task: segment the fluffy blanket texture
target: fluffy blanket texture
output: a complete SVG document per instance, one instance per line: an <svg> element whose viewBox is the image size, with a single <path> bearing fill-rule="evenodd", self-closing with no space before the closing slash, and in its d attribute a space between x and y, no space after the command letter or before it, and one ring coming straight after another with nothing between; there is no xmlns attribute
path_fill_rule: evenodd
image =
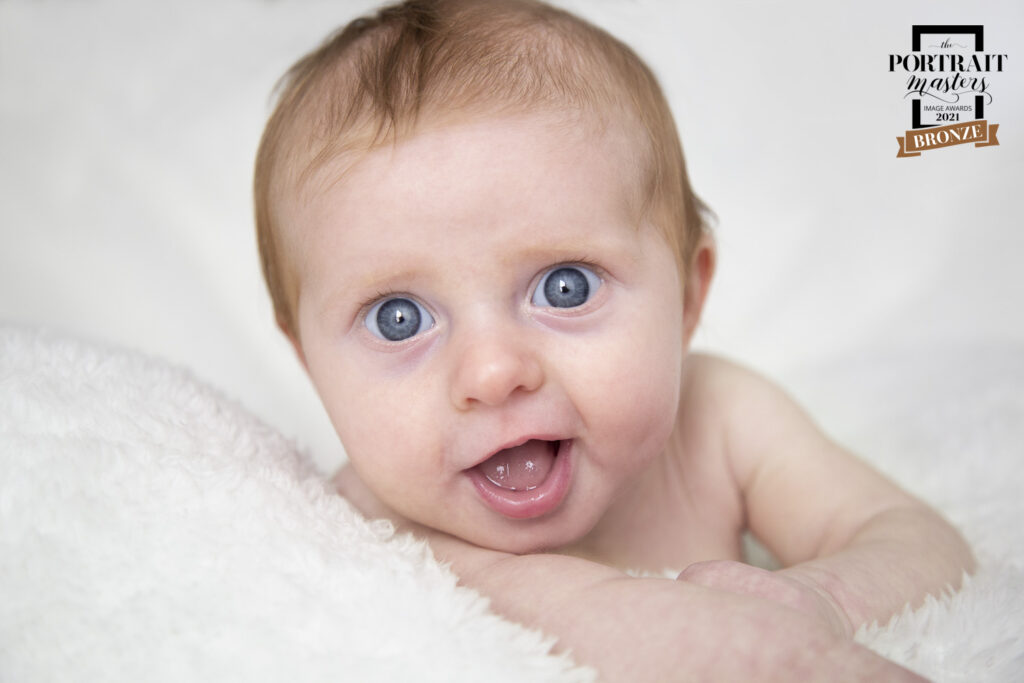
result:
<svg viewBox="0 0 1024 683"><path fill-rule="evenodd" d="M359 517L292 445L235 404L175 367L142 356L31 330L0 327L0 681L286 681L591 681L595 674L549 652L553 641L489 613L485 599L456 585L455 576L434 561L423 545ZM949 365L951 357L914 362L863 362L804 380L803 395L819 395L833 416L859 414L861 421L831 418L841 437L872 454L877 465L943 510L969 536L983 564L964 589L857 635L868 646L938 681L1011 681L1024 672L1024 533L1021 516L1024 356L1021 349L983 349L972 364Z"/></svg>

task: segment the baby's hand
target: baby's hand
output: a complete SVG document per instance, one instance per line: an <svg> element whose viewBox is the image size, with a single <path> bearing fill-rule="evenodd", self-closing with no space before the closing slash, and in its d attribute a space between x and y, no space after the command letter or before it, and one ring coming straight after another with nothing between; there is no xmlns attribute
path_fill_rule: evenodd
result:
<svg viewBox="0 0 1024 683"><path fill-rule="evenodd" d="M738 562L722 560L695 563L687 567L677 576L677 580L685 581L718 590L752 596L777 603L811 617L820 623L829 632L840 637L849 638L853 635L852 623L841 607L827 591L798 575L791 576L758 568Z"/></svg>

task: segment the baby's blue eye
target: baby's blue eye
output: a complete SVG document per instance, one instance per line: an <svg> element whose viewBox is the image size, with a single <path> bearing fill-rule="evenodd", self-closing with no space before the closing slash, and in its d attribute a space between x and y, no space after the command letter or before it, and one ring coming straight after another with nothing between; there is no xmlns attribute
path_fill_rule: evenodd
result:
<svg viewBox="0 0 1024 683"><path fill-rule="evenodd" d="M588 268L576 265L557 267L545 275L535 290L531 300L534 305L558 308L571 308L580 306L589 300L591 293L599 288L601 284L600 278Z"/></svg>
<svg viewBox="0 0 1024 683"><path fill-rule="evenodd" d="M407 298L396 297L384 300L374 306L366 316L365 325L375 336L390 341L396 342L408 339L433 326L434 321L431 315L419 304Z"/></svg>

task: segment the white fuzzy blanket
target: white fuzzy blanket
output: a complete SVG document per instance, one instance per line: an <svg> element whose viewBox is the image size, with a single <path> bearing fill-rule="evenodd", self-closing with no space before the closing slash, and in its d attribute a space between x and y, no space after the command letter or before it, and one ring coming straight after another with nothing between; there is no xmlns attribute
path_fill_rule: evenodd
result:
<svg viewBox="0 0 1024 683"><path fill-rule="evenodd" d="M0 327L0 681L591 681L595 674L549 652L552 641L488 613L486 600L456 585L454 575L433 561L424 546L358 517L293 446L232 402L175 367L139 355L29 330ZM962 592L858 635L862 642L929 677L943 681L1020 681L1024 666L1024 530L1021 522L1024 350L989 348L971 356L976 362L949 366L957 354L910 362L866 360L798 382L802 397L820 397L827 424L855 446L870 450L879 466L950 515L972 541L983 566Z"/></svg>

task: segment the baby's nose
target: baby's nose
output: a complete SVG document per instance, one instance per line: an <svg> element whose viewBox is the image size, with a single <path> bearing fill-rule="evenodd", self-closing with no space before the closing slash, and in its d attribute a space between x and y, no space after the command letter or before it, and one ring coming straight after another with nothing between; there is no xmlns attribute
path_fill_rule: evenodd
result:
<svg viewBox="0 0 1024 683"><path fill-rule="evenodd" d="M494 406L502 403L517 391L532 392L543 384L543 371L535 354L525 341L513 334L492 333L467 340L454 351L457 355L451 385L451 399L454 405L461 410L466 410L478 404Z"/></svg>

